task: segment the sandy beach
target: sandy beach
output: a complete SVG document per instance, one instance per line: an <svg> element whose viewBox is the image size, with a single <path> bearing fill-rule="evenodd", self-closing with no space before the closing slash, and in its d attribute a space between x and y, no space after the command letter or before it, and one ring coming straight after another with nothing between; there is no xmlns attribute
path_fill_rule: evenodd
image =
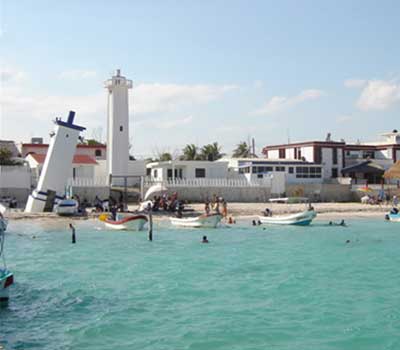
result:
<svg viewBox="0 0 400 350"><path fill-rule="evenodd" d="M318 214L317 219L329 219L374 218L383 218L385 213L391 210L391 205L369 205L358 203L314 203L313 205ZM276 215L299 212L306 208L306 204L289 204L267 203L228 203L228 215L240 219L244 219L253 217L259 215L265 208L269 208ZM40 220L83 220L98 217L99 213L92 213L90 209L87 216L69 218L61 217L53 213L26 213L21 210L11 210L5 215L12 220ZM195 204L188 204L185 208L194 210L184 214L187 216L201 215L204 211L204 204L197 203ZM154 221L161 221L172 214L168 212L160 211L154 214ZM129 205L129 211L135 211L138 205Z"/></svg>

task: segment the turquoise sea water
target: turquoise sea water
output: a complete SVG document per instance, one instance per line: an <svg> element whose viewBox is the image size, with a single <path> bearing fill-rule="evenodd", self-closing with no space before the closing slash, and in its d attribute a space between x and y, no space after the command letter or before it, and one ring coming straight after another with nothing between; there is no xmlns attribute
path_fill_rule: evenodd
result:
<svg viewBox="0 0 400 350"><path fill-rule="evenodd" d="M187 230L157 227L152 242L147 241L146 233L113 232L102 229L99 223L91 221L77 223L77 245L70 244L70 233L63 223L44 223L36 220L10 223L6 244L8 267L14 272L16 283L11 292L11 301L0 309L0 345L8 349L208 349L341 349L400 349L400 225L379 220L350 221L347 228L326 226L322 221L307 227L251 227L247 222L241 227L213 230ZM209 245L199 243L203 235L208 235Z"/></svg>

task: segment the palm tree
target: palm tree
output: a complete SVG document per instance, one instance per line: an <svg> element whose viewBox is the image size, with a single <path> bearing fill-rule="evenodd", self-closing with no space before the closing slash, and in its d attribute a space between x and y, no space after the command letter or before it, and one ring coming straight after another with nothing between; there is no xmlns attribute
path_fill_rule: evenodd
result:
<svg viewBox="0 0 400 350"><path fill-rule="evenodd" d="M199 155L198 154L198 148L193 144L188 144L182 149L183 154L180 158L182 159L180 160L198 160Z"/></svg>
<svg viewBox="0 0 400 350"><path fill-rule="evenodd" d="M204 145L201 150L201 159L203 160L214 161L220 159L224 154L221 153L221 146L219 146L217 142L215 142L211 144Z"/></svg>
<svg viewBox="0 0 400 350"><path fill-rule="evenodd" d="M159 161L171 161L172 159L172 155L170 153L166 152L165 152L159 155Z"/></svg>
<svg viewBox="0 0 400 350"><path fill-rule="evenodd" d="M234 150L233 153L232 157L235 158L246 158L251 157L252 154L249 145L245 142L240 142Z"/></svg>

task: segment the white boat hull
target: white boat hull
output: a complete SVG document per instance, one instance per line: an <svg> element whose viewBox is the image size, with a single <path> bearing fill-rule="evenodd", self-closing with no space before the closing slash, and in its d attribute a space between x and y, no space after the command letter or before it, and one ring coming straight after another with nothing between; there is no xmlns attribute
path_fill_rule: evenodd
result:
<svg viewBox="0 0 400 350"><path fill-rule="evenodd" d="M144 226L147 222L148 221L147 216L141 214L139 215L133 215L125 217L122 218L115 221L108 219L105 220L104 223L107 228L110 228L116 230L139 231L143 230Z"/></svg>
<svg viewBox="0 0 400 350"><path fill-rule="evenodd" d="M285 225L309 225L316 216L316 212L313 210L308 210L303 212L294 214L279 216L260 216L259 218L260 222L264 224Z"/></svg>
<svg viewBox="0 0 400 350"><path fill-rule="evenodd" d="M10 271L6 270L0 269L0 301L5 301L9 299L9 288L14 282L13 277L13 275Z"/></svg>
<svg viewBox="0 0 400 350"><path fill-rule="evenodd" d="M62 200L56 205L55 210L56 213L61 216L70 216L75 215L78 211L78 203L76 200L72 199L66 199Z"/></svg>
<svg viewBox="0 0 400 350"><path fill-rule="evenodd" d="M200 228L214 228L218 225L222 218L222 215L218 214L211 214L207 215L205 214L198 217L190 218L175 218L171 217L170 220L171 224L175 226L181 227Z"/></svg>

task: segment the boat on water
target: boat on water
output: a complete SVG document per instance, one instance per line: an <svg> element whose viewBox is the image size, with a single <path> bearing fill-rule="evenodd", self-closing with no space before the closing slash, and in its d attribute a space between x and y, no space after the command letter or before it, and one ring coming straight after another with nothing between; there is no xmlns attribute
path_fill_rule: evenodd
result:
<svg viewBox="0 0 400 350"><path fill-rule="evenodd" d="M58 215L63 216L69 216L76 215L78 212L79 202L74 199L62 199L56 205L54 209L54 210Z"/></svg>
<svg viewBox="0 0 400 350"><path fill-rule="evenodd" d="M0 267L0 301L7 301L9 298L9 288L14 282L13 273L6 268L4 256L4 249L5 231L7 227L7 220L3 217L3 213L1 210L0 213L0 257L3 261L3 267Z"/></svg>
<svg viewBox="0 0 400 350"><path fill-rule="evenodd" d="M139 231L143 230L144 227L148 220L147 216L143 214L136 214L124 216L118 213L116 220L109 218L107 214L103 214L106 215L98 218L103 221L106 227L116 230Z"/></svg>
<svg viewBox="0 0 400 350"><path fill-rule="evenodd" d="M286 215L272 216L259 216L259 221L263 224L287 225L309 225L312 221L317 215L314 209L311 209L298 213Z"/></svg>
<svg viewBox="0 0 400 350"><path fill-rule="evenodd" d="M393 208L389 213L385 215L385 219L392 222L400 222L400 213L398 209L397 208Z"/></svg>
<svg viewBox="0 0 400 350"><path fill-rule="evenodd" d="M222 215L217 213L212 213L214 214L204 214L197 217L187 218L181 218L171 217L170 220L171 224L175 226L181 227L200 228L216 228L217 226L220 222L222 218Z"/></svg>

